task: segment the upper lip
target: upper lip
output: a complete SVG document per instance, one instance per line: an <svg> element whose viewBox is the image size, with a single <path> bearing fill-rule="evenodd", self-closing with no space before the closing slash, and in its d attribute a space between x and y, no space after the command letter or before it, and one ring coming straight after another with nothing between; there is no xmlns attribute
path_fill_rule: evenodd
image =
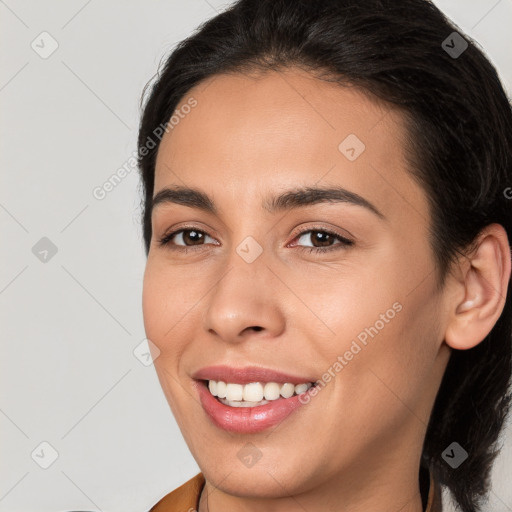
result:
<svg viewBox="0 0 512 512"><path fill-rule="evenodd" d="M199 380L208 380L223 381L229 383L247 384L253 382L265 382L288 383L297 384L313 382L316 380L306 376L299 376L258 366L247 366L238 368L225 365L215 365L201 368L192 375L193 378Z"/></svg>

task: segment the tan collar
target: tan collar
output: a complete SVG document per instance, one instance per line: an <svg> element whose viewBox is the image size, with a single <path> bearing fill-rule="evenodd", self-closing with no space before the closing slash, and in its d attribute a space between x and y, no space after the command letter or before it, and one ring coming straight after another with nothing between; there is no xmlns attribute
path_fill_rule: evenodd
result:
<svg viewBox="0 0 512 512"><path fill-rule="evenodd" d="M205 481L205 479L202 473L198 474L170 493L165 496L156 504L151 508L149 512L190 512L192 510L197 511L199 506L199 500ZM441 492L439 484L434 480L432 471L430 473L430 484L426 508L425 512L442 512L441 503Z"/></svg>
<svg viewBox="0 0 512 512"><path fill-rule="evenodd" d="M155 505L151 508L149 512L190 512L191 509L197 511L199 506L199 498L205 482L205 479L202 473L198 473L198 474L170 493L165 496Z"/></svg>

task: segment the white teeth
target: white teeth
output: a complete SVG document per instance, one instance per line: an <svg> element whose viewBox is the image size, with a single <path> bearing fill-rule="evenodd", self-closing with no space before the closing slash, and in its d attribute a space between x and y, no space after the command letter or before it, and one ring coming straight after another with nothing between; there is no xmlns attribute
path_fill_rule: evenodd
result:
<svg viewBox="0 0 512 512"><path fill-rule="evenodd" d="M228 405L232 407L254 407L267 404L269 402L265 400L260 401L256 402L252 401L229 401L224 398L220 398L219 401L225 405Z"/></svg>
<svg viewBox="0 0 512 512"><path fill-rule="evenodd" d="M233 383L227 383L223 381L217 381L209 380L208 385L211 394L218 397L222 403L235 407L252 407L265 404L269 401L276 400L280 398L288 398L306 392L312 385L312 383L303 383L296 385L289 383L282 384L274 382L263 383L259 382L253 382L245 385Z"/></svg>
<svg viewBox="0 0 512 512"><path fill-rule="evenodd" d="M278 384L274 382L268 382L270 383L266 383L264 389L264 393L265 399L270 400L275 400L279 398L280 396L280 392L281 386Z"/></svg>
<svg viewBox="0 0 512 512"><path fill-rule="evenodd" d="M296 385L294 390L295 392L295 394L299 394L303 393L309 389L310 385L306 384L298 384L300 385ZM217 394L218 392L218 382L217 384Z"/></svg>
<svg viewBox="0 0 512 512"><path fill-rule="evenodd" d="M262 383L257 382L253 382L255 383L250 383L243 386L243 400L246 401L258 402L262 400L264 396Z"/></svg>
<svg viewBox="0 0 512 512"><path fill-rule="evenodd" d="M281 388L280 393L283 398L289 398L293 395L295 391L295 387L293 384L289 383L285 383Z"/></svg>
<svg viewBox="0 0 512 512"><path fill-rule="evenodd" d="M230 401L239 401L243 399L243 390L244 386L240 384L228 383L227 382L226 389L226 399Z"/></svg>
<svg viewBox="0 0 512 512"><path fill-rule="evenodd" d="M220 398L225 398L226 396L226 390L227 386L225 382L221 381L218 381L216 384L216 396L218 396Z"/></svg>

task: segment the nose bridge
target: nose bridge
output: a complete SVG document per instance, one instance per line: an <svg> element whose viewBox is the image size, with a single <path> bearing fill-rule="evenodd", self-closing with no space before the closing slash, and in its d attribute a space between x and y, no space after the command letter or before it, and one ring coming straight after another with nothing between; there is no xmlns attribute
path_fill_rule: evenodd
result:
<svg viewBox="0 0 512 512"><path fill-rule="evenodd" d="M237 218L232 221L232 226L229 230L229 237L230 251L227 261L227 266L231 268L234 265L246 270L249 273L255 269L261 273L265 267L263 263L268 261L266 252L270 246L269 241L271 231L265 223L265 211L261 209L259 202L259 195L254 194L250 201L244 201L244 204L235 206L237 213ZM256 210L257 214L253 214Z"/></svg>
<svg viewBox="0 0 512 512"><path fill-rule="evenodd" d="M223 339L232 341L241 340L240 335L247 327L255 327L274 330L278 317L274 291L268 282L271 275L267 267L268 259L262 244L252 235L243 236L238 243L234 241L241 230L233 230L233 243L230 253L223 262L218 281L212 291L205 316L205 329L216 332Z"/></svg>
<svg viewBox="0 0 512 512"><path fill-rule="evenodd" d="M259 289L269 277L269 271L267 267L270 263L272 258L271 249L270 231L261 218L257 220L248 216L241 216L240 221L235 223L230 234L231 242L230 254L227 258L227 267L233 269L238 275L243 276L251 282L251 288L261 294L263 290Z"/></svg>

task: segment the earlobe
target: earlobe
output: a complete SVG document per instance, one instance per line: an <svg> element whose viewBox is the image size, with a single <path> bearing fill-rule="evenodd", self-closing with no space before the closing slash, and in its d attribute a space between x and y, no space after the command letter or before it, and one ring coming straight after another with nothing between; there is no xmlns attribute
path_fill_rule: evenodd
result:
<svg viewBox="0 0 512 512"><path fill-rule="evenodd" d="M460 266L466 269L461 280L457 285L463 288L450 305L451 312L445 335L445 341L452 349L466 350L478 345L490 332L499 318L505 305L511 270L511 251L506 232L500 224L492 224L483 229L478 238L478 242L472 253L466 257Z"/></svg>

